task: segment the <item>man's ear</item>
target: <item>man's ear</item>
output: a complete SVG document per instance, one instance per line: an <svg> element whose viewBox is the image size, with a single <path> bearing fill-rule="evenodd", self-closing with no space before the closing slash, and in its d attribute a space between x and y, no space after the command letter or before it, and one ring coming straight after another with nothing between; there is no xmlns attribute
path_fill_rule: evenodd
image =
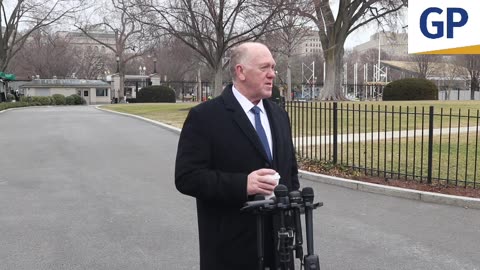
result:
<svg viewBox="0 0 480 270"><path fill-rule="evenodd" d="M238 79L242 81L245 80L245 76L244 71L245 71L242 65L238 64L237 64L235 68L237 80Z"/></svg>

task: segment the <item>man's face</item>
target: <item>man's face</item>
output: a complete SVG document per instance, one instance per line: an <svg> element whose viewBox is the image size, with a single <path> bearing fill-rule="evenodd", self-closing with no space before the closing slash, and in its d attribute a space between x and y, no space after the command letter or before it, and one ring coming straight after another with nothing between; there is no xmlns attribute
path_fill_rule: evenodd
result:
<svg viewBox="0 0 480 270"><path fill-rule="evenodd" d="M245 87L244 94L249 100L255 103L262 99L271 97L274 78L275 78L275 62L269 50L263 46L254 46L250 51L249 57L246 58L245 64L241 65L243 68L239 78L242 83Z"/></svg>

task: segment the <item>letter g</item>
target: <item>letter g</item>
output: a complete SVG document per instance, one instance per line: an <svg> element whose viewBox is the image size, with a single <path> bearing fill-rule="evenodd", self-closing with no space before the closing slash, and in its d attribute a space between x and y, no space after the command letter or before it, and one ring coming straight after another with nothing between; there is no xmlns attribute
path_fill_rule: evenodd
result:
<svg viewBox="0 0 480 270"><path fill-rule="evenodd" d="M421 31L425 37L433 39L435 39L443 37L444 33L444 23L441 21L433 21L431 25L437 29L436 33L431 33L428 31L427 24L427 20L428 16L432 13L442 14L443 10L439 8L433 7L427 9L421 14L420 21L420 27Z"/></svg>

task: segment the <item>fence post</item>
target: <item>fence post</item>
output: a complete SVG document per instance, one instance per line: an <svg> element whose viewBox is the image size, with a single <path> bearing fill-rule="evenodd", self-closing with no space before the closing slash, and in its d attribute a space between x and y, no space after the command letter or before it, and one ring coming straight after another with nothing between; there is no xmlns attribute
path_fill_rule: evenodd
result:
<svg viewBox="0 0 480 270"><path fill-rule="evenodd" d="M333 105L333 163L336 164L337 164L337 160L338 156L337 152L338 148L338 143L337 145L338 139L338 107L337 102L334 102Z"/></svg>
<svg viewBox="0 0 480 270"><path fill-rule="evenodd" d="M427 179L427 183L430 184L432 183L433 160L433 135L434 111L434 107L430 105L429 110L429 128L428 147L428 169L427 167L428 172Z"/></svg>

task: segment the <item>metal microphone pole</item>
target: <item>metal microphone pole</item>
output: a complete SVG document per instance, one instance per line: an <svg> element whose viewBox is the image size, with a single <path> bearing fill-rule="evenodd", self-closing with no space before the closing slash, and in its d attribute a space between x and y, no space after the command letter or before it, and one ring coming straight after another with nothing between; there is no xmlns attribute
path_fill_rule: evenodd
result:
<svg viewBox="0 0 480 270"><path fill-rule="evenodd" d="M257 252L258 266L258 270L264 270L264 243L263 245L264 238L263 234L264 224L264 218L260 210L256 210L256 219L257 239ZM265 197L261 195L256 195L254 200L256 201L263 200L266 198Z"/></svg>
<svg viewBox="0 0 480 270"><path fill-rule="evenodd" d="M305 270L320 270L320 267L318 255L314 254L313 233L313 219L312 212L319 204L313 204L314 194L313 189L309 187L305 187L302 191L302 195L305 207L305 216L306 230L307 250L307 254L304 259Z"/></svg>
<svg viewBox="0 0 480 270"><path fill-rule="evenodd" d="M302 200L301 193L297 190L289 192L290 204L293 212L295 229L295 250L296 258L302 260L303 258L303 249L302 245L303 243L303 239L300 213L300 209L302 205Z"/></svg>
<svg viewBox="0 0 480 270"><path fill-rule="evenodd" d="M285 212L290 208L290 204L288 194L288 188L284 185L280 184L275 187L274 192L277 199L277 207L279 214L280 221L279 228L277 235L278 243L277 247L280 265L286 270L290 269L289 265L291 262L289 246L289 239L293 239L293 234L292 230L287 230L285 219Z"/></svg>

